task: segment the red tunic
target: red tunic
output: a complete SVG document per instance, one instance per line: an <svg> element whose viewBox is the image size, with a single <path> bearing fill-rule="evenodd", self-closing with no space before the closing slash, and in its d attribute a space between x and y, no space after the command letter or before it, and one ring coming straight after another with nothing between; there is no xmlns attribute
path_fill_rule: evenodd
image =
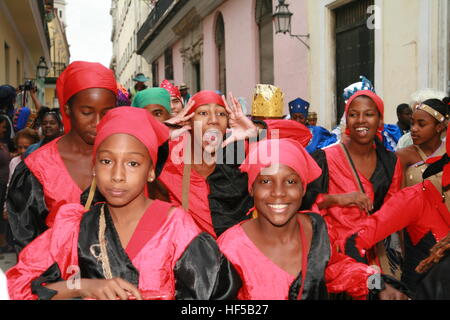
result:
<svg viewBox="0 0 450 320"><path fill-rule="evenodd" d="M189 191L189 212L200 229L216 237L212 223L211 213L210 213L208 197L209 191L209 187L205 178L200 175L197 171L192 168L191 173ZM169 146L170 151L168 159L160 176L159 175L159 180L163 182L169 191L170 201L176 206L182 207L182 186L184 165L183 161L183 149L184 139L180 137L179 141L170 141Z"/></svg>
<svg viewBox="0 0 450 320"><path fill-rule="evenodd" d="M342 194L356 192L360 192L349 163L340 145L336 145L324 149L326 155L329 172L329 183L328 194ZM361 221L367 217L367 213L361 210L357 207L349 207L333 206L320 211L332 231L332 238L340 239L357 225ZM397 158L394 174L388 191L384 199L385 203L394 194L401 189L402 171L400 162ZM367 196L374 202L374 191L372 183L363 175L358 172L359 177ZM316 204L322 201L320 196L316 199Z"/></svg>
<svg viewBox="0 0 450 320"><path fill-rule="evenodd" d="M261 252L247 235L240 223L229 229L219 237L218 243L222 252L233 265L240 276L243 284L238 294L238 299L249 300L287 300L290 288L296 278L282 269ZM336 252L332 252L321 278L325 278L326 287L329 293L347 292L356 299L365 299L368 293L367 280L374 270L363 264L356 262L349 257ZM324 256L317 256L317 248L311 247L307 257L308 269L318 263L311 258L324 260L329 258ZM302 274L302 280L309 282L319 282L323 279L311 279L308 274ZM319 246L324 242L312 240L312 246L315 242ZM307 282L305 287L312 287ZM300 291L300 298L304 292Z"/></svg>
<svg viewBox="0 0 450 320"><path fill-rule="evenodd" d="M155 214L167 214L167 204L163 205L161 201L155 200L147 210L140 222L127 247L126 251L133 265L139 272L139 283L138 287L144 299L173 299L175 294L175 286L174 267L189 244L200 232L189 215L180 209L175 209L163 220L157 218ZM61 271L61 279L66 280L73 278L74 266L78 266L78 238L80 230L80 222L85 211L80 204L67 204L60 208L56 217L53 227L46 231L27 246L20 254L18 264L7 271L8 287L12 299L37 299L37 295L31 293L31 282L42 275L49 267L56 263ZM152 237L143 241L147 229L152 229L153 222L160 225ZM165 208L163 213L160 208Z"/></svg>
<svg viewBox="0 0 450 320"><path fill-rule="evenodd" d="M26 165L42 186L44 194L44 200L49 212L46 221L47 226L51 227L54 221L56 212L61 205L69 203L79 203L82 191L74 181L70 175L59 153L57 143L61 138L57 138L37 150L28 156L24 161Z"/></svg>
<svg viewBox="0 0 450 320"><path fill-rule="evenodd" d="M207 232L216 238L216 234L214 230L209 203L208 196L210 193L210 188L206 179L193 169L191 171L189 197L189 212L201 230ZM182 185L184 164L183 159L184 137L180 137L177 141L169 141L169 157L159 178L167 188L169 192L170 200L175 206L182 206ZM294 121L282 120L266 120L267 130L267 138L288 138L295 139L305 147L311 138L311 133L307 127ZM248 144L246 144L247 151Z"/></svg>

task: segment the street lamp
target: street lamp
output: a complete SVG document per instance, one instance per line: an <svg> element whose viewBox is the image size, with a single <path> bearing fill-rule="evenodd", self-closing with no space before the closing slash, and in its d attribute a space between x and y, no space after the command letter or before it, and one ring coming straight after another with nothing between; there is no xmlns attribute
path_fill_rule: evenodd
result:
<svg viewBox="0 0 450 320"><path fill-rule="evenodd" d="M278 0L279 4L277 6L274 14L273 15L273 22L274 20L276 34L281 33L285 34L288 33L292 37L294 37L301 41L308 49L310 48L308 44L304 42L302 38L309 38L310 36L309 34L305 35L293 35L291 32L291 20L293 13L289 11L289 5L285 4L285 0Z"/></svg>
<svg viewBox="0 0 450 320"><path fill-rule="evenodd" d="M44 57L41 56L40 59L39 63L37 67L37 78L41 78L42 79L46 77L48 70L48 68Z"/></svg>

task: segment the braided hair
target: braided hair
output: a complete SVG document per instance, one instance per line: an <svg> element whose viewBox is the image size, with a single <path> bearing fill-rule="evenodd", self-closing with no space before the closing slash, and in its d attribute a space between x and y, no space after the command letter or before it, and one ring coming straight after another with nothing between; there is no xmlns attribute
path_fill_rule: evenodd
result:
<svg viewBox="0 0 450 320"><path fill-rule="evenodd" d="M427 271L433 266L439 262L444 256L446 252L450 249L450 232L447 236L433 246L433 247L430 251L430 256L427 258L421 261L419 265L416 268L416 272L421 273L423 273Z"/></svg>

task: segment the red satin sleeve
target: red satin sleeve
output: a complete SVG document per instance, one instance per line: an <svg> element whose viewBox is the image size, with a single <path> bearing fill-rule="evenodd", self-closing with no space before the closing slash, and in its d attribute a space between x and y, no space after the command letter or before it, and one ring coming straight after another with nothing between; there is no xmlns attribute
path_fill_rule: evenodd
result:
<svg viewBox="0 0 450 320"><path fill-rule="evenodd" d="M346 234L343 241L339 243L341 250L344 250L346 238L347 239L357 232L356 242L356 246L362 256L364 255L366 249L370 249L375 244L392 234L409 226L418 222L426 210L424 208L427 200L423 198L422 185L417 185L402 190L383 205L381 209L374 214L362 220L360 224Z"/></svg>
<svg viewBox="0 0 450 320"><path fill-rule="evenodd" d="M68 204L61 207L56 218L54 226L46 231L24 248L19 255L18 263L6 272L8 284L8 289L11 299L18 300L33 300L39 298L31 290L31 282L39 277L51 266L56 263L60 269L62 278L67 279L71 274L78 264L77 248L78 242L79 225L84 209L80 204Z"/></svg>
<svg viewBox="0 0 450 320"><path fill-rule="evenodd" d="M326 285L329 293L334 293L345 292L357 300L365 300L369 292L368 287L368 277L376 272L375 270L365 264L359 263L353 259L341 253L337 252L335 248L332 246L330 261L325 271L325 275Z"/></svg>

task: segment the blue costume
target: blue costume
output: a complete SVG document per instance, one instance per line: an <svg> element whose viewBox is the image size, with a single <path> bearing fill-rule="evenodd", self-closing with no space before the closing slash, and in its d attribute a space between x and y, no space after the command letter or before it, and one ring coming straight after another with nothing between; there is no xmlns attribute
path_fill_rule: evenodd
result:
<svg viewBox="0 0 450 320"><path fill-rule="evenodd" d="M306 125L312 134L312 138L309 143L306 149L310 154L317 150L325 147L337 142L337 137L334 133L330 133L327 129L319 126L314 126ZM297 98L289 103L289 108L290 114L303 114L307 119L310 103L300 98Z"/></svg>

